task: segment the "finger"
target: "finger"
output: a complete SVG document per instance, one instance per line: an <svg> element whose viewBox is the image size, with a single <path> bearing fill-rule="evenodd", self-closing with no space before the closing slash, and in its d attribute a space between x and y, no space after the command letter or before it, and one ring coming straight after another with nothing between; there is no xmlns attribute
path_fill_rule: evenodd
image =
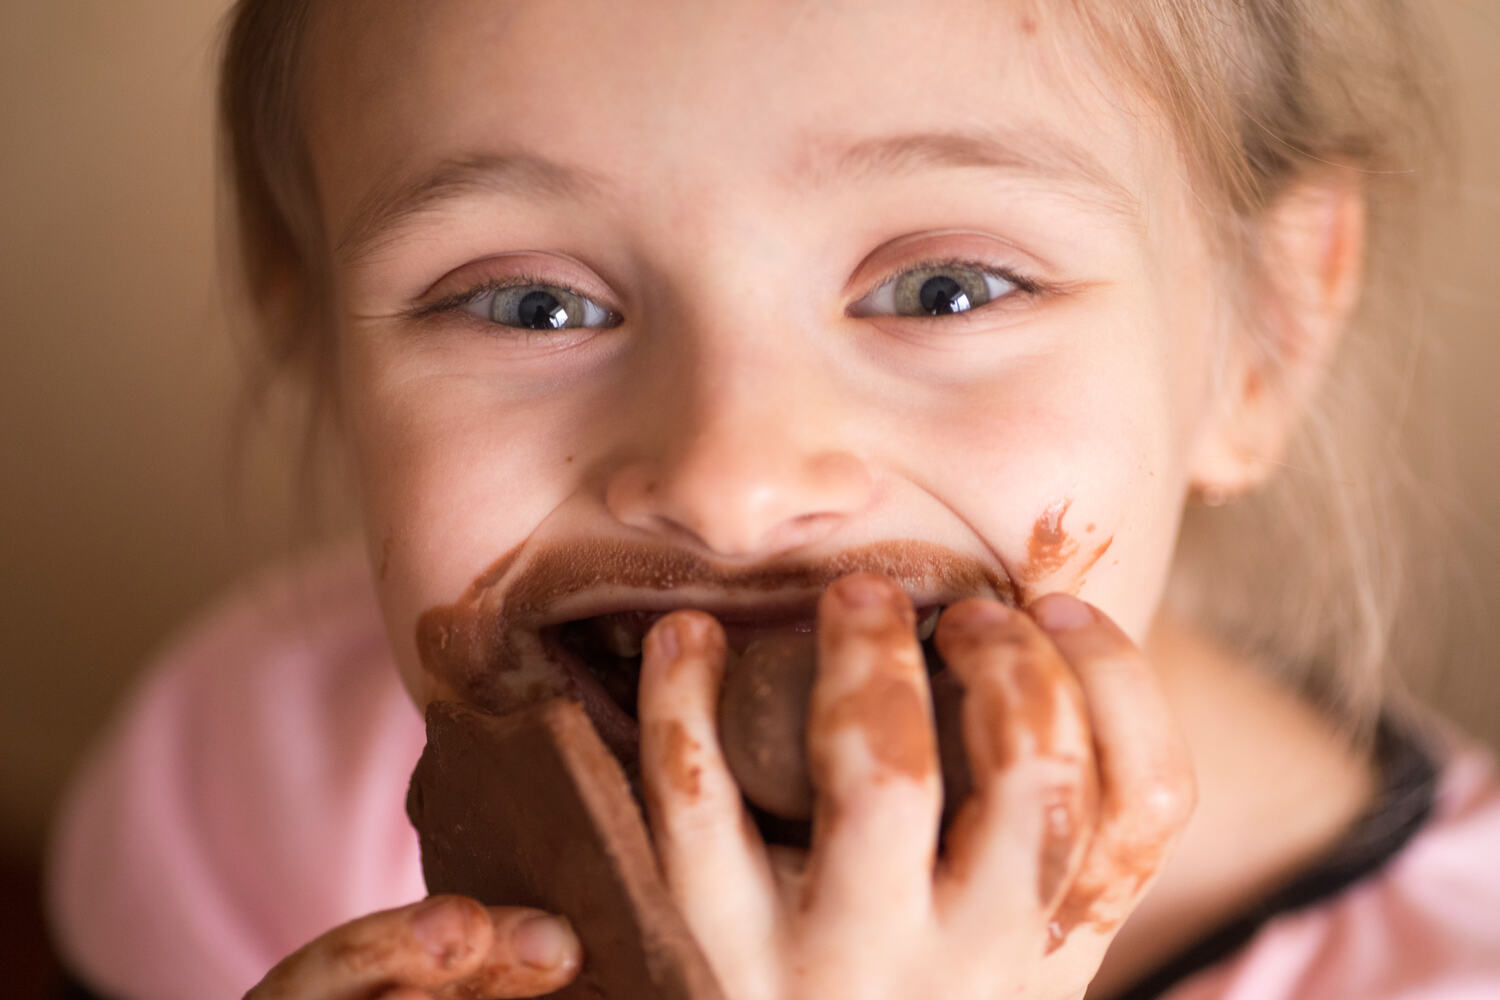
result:
<svg viewBox="0 0 1500 1000"><path fill-rule="evenodd" d="M785 910L794 912L800 900L808 869L808 853L806 849L787 845L772 844L767 846L767 853L777 886L779 896Z"/></svg>
<svg viewBox="0 0 1500 1000"><path fill-rule="evenodd" d="M362 1000L378 990L402 986L429 988L457 981L479 969L490 949L494 932L488 911L476 901L464 897L438 896L404 908L379 912L345 924L316 939L278 964L248 995L246 1000L299 1000L311 996L324 1000Z"/></svg>
<svg viewBox="0 0 1500 1000"><path fill-rule="evenodd" d="M1196 799L1196 787L1187 749L1160 688L1142 653L1122 630L1095 608L1067 594L1050 594L1031 607L1037 621L1069 663L1080 682L1091 721L1100 773L1100 818L1079 876L1053 915L1052 948L1060 947L1081 925L1098 935L1111 935L1140 898L1190 816Z"/></svg>
<svg viewBox="0 0 1500 1000"><path fill-rule="evenodd" d="M495 1000L539 996L554 992L574 980L582 964L581 946L571 925L566 919L526 908L504 907L490 909L493 931L491 946L480 967L462 979L434 991L435 1000L470 1000L479 996Z"/></svg>
<svg viewBox="0 0 1500 1000"><path fill-rule="evenodd" d="M946 924L982 935L1021 920L1039 929L1082 863L1097 808L1097 780L1083 696L1071 671L1044 632L1024 615L992 600L971 599L953 606L940 619L936 639L941 656L965 687L961 725L973 777L973 792L949 831L947 856L936 889Z"/></svg>
<svg viewBox="0 0 1500 1000"><path fill-rule="evenodd" d="M813 840L802 900L809 921L869 925L871 914L901 915L904 926L927 919L931 905L932 875L942 794L929 691L911 603L898 586L880 576L857 574L839 580L824 594L819 607L819 667L811 698L807 739L809 766L816 792Z"/></svg>
<svg viewBox="0 0 1500 1000"><path fill-rule="evenodd" d="M754 978L769 973L767 956L776 926L777 896L768 856L720 750L716 718L726 650L722 627L706 613L683 611L666 616L653 627L644 644L639 696L642 776L655 846L670 892L721 978L746 985L746 995L755 995Z"/></svg>
<svg viewBox="0 0 1500 1000"><path fill-rule="evenodd" d="M425 990L405 986L395 988L379 994L378 1000L433 1000L433 994Z"/></svg>

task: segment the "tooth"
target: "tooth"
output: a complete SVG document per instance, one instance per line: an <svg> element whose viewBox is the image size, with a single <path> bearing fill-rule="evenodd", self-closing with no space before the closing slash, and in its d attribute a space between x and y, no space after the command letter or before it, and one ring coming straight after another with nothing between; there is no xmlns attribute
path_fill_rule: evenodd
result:
<svg viewBox="0 0 1500 1000"><path fill-rule="evenodd" d="M935 608L918 624L917 631L919 641L925 641L931 638L935 631L941 608Z"/></svg>
<svg viewBox="0 0 1500 1000"><path fill-rule="evenodd" d="M631 623L621 620L620 616L610 615L600 619L599 627L604 645L614 655L626 658L640 656L642 651L642 636L639 630L631 627Z"/></svg>

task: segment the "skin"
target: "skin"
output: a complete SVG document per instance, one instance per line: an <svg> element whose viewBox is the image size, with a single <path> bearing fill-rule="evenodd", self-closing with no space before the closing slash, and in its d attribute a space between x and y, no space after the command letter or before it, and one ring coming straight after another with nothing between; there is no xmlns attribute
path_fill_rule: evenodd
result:
<svg viewBox="0 0 1500 1000"><path fill-rule="evenodd" d="M712 616L687 610L665 617L648 636L640 691L641 755L651 824L669 886L735 998L1078 996L1103 996L1316 855L1362 805L1369 774L1308 710L1160 606L1182 508L1196 489L1230 496L1256 486L1274 465L1296 412L1241 361L1243 332L1166 120L1108 77L1064 19L1037 5L977 0L843 4L581 0L566 8L525 0L329 0L314 15L303 112L330 260L344 423L357 466L381 604L403 678L417 701L478 692L499 711L525 701L525 691L418 654L418 620L475 593L502 609L512 581L548 547L614 542L688 558L700 569L649 607L734 611L778 596L744 582L767 567L828 569L816 600L820 658L808 739L818 798L810 853L768 850L749 829L718 749L713 712L726 642ZM1312 184L1271 210L1268 244L1281 250L1265 314L1285 326L1292 402L1313 392L1358 287L1358 193ZM935 851L940 785L910 607L937 596L947 605L937 642L966 683L964 733L976 787L941 858ZM489 279L569 285L622 319L610 328L534 333L432 305ZM872 292L905 270L958 259L1032 283L968 314L913 318L871 314ZM983 597L925 593L838 556L899 539L920 541L1004 584ZM377 227L389 191L447 160L489 156L524 167ZM366 996L373 981L326 971L354 932L341 927L287 960L253 996ZM848 156L872 138L915 132L998 135L1031 166L976 166L973 146L949 141L919 156ZM468 975L390 962L378 981L401 996L441 996ZM1283 791L1272 743L1321 781L1317 808ZM633 596L654 589L585 585L575 598ZM534 157L584 172L565 183ZM399 938L408 915L378 915ZM529 996L521 986L491 985L494 996ZM1205 805L1189 823L1196 777Z"/></svg>

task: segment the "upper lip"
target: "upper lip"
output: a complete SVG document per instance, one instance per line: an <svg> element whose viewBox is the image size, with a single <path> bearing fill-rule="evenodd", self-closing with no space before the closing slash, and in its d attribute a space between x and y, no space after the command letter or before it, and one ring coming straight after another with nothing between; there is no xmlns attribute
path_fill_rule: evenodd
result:
<svg viewBox="0 0 1500 1000"><path fill-rule="evenodd" d="M902 588L918 609L950 604L966 596L991 596L1014 606L1017 594L1009 577L972 556L933 543L915 540L889 540L841 550L828 556L787 559L748 566L728 566L681 549L644 541L584 537L537 545L508 554L478 578L455 604L427 611L428 655L448 666L476 677L496 648L514 646L510 640L572 622L619 612L665 613L686 608L701 610L727 624L752 628L815 621L819 597L836 579L857 571L883 575Z"/></svg>
<svg viewBox="0 0 1500 1000"><path fill-rule="evenodd" d="M835 580L856 571L887 576L920 608L950 604L963 597L979 595L1016 603L1010 579L973 557L936 544L911 540L893 540L847 549L826 557L785 560L744 567L728 567L679 549L625 540L580 539L541 547L518 570L487 581L497 603L478 593L471 594L501 616L496 623L503 631L534 631L568 622L628 611L667 612L688 608L700 610L727 624L766 625L815 619L820 594Z"/></svg>

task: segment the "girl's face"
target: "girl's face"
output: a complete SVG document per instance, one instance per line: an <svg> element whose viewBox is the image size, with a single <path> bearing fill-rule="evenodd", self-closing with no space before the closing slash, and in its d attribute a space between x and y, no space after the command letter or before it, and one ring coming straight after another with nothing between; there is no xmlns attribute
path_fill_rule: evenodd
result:
<svg viewBox="0 0 1500 1000"><path fill-rule="evenodd" d="M1054 589L1081 593L1141 639L1158 606L1182 507L1206 451L1226 433L1211 391L1214 346L1229 324L1205 234L1165 122L1103 71L1065 20L1020 2L869 0L860 3L472 0L321 3L310 41L306 130L334 271L343 401L362 486L381 601L405 678L418 699L455 691L502 708L575 681L511 657L551 624L622 610L701 606L745 627L804 616L820 584L852 568L889 573L925 608L979 590L1023 601Z"/></svg>

